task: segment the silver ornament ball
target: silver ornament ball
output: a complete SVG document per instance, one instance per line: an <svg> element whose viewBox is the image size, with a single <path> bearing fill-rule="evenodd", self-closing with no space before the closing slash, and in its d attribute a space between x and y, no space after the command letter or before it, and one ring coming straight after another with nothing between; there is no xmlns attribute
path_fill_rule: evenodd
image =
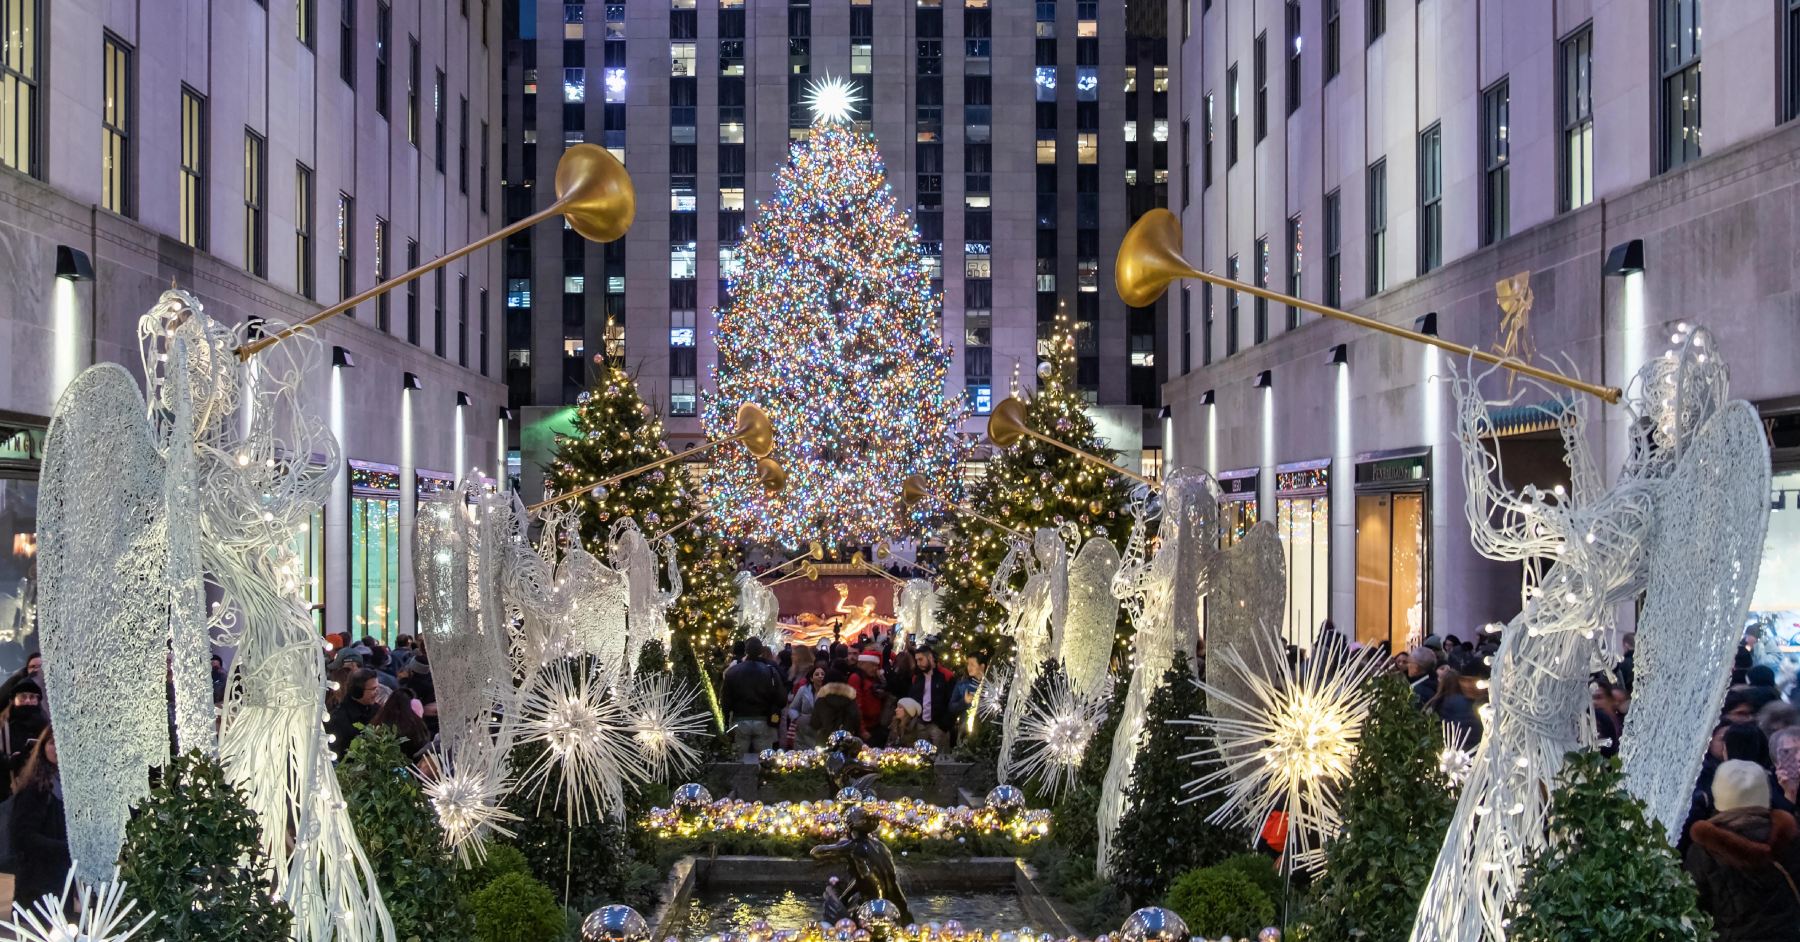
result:
<svg viewBox="0 0 1800 942"><path fill-rule="evenodd" d="M677 788L673 793L672 802L675 809L685 815L695 813L712 803L712 797L707 789L699 783L687 783Z"/></svg>
<svg viewBox="0 0 1800 942"><path fill-rule="evenodd" d="M937 748L931 741L924 739L920 739L915 742L914 749L921 757L928 759L933 758L937 752Z"/></svg>
<svg viewBox="0 0 1800 942"><path fill-rule="evenodd" d="M1165 908L1152 906L1140 909L1131 914L1122 925L1117 935L1119 942L1187 942L1189 931L1185 921L1173 911Z"/></svg>
<svg viewBox="0 0 1800 942"><path fill-rule="evenodd" d="M581 928L581 942L648 942L651 938L651 929L644 917L631 907L618 904L604 906L588 915L583 921Z"/></svg>
<svg viewBox="0 0 1800 942"><path fill-rule="evenodd" d="M1261 929L1258 934L1258 942L1281 942L1281 930L1273 926Z"/></svg>
<svg viewBox="0 0 1800 942"><path fill-rule="evenodd" d="M879 938L891 934L900 924L899 907L893 902L883 898L874 898L866 901L859 905L855 912L856 922L863 928L869 930L872 936Z"/></svg>
<svg viewBox="0 0 1800 942"><path fill-rule="evenodd" d="M1022 791L1014 785L1002 784L994 787L987 795L984 803L986 808L995 812L1003 820L1010 820L1025 808L1026 800Z"/></svg>

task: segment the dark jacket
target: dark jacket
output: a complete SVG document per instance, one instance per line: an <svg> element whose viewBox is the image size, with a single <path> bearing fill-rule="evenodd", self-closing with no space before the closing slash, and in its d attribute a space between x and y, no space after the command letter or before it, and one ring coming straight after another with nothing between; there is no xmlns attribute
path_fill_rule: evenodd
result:
<svg viewBox="0 0 1800 942"><path fill-rule="evenodd" d="M14 858L14 900L30 908L43 895L61 895L71 863L63 799L57 794L61 789L25 788L12 797L11 804L10 836Z"/></svg>
<svg viewBox="0 0 1800 942"><path fill-rule="evenodd" d="M1483 731L1482 725L1474 705L1467 697L1458 692L1451 692L1444 695L1436 705L1436 712L1441 719L1467 735L1466 748L1472 750L1479 744Z"/></svg>
<svg viewBox="0 0 1800 942"><path fill-rule="evenodd" d="M761 718L765 720L782 712L787 702L786 686L776 666L766 661L745 659L726 669L723 680L722 703L725 714L729 717Z"/></svg>
<svg viewBox="0 0 1800 942"><path fill-rule="evenodd" d="M857 702L858 692L847 683L834 682L824 684L818 689L809 721L811 728L820 732L823 736L840 729L861 735L861 719Z"/></svg>
<svg viewBox="0 0 1800 942"><path fill-rule="evenodd" d="M1712 916L1717 942L1789 942L1800 937L1800 829L1788 812L1763 809L1739 809L1695 824L1684 864L1697 885L1701 906Z"/></svg>
<svg viewBox="0 0 1800 942"><path fill-rule="evenodd" d="M1412 689L1416 706L1422 706L1436 696L1438 685L1438 680L1434 670L1408 681Z"/></svg>
<svg viewBox="0 0 1800 942"><path fill-rule="evenodd" d="M953 697L956 684L953 672L939 666L932 671L934 678L930 708L932 725L947 731L954 728L956 714ZM908 695L923 706L925 702L925 674L919 674L914 677Z"/></svg>
<svg viewBox="0 0 1800 942"><path fill-rule="evenodd" d="M360 732L360 727L369 724L377 711L377 707L346 699L333 709L327 723L327 731L333 738L329 746L337 759L342 760L353 741Z"/></svg>

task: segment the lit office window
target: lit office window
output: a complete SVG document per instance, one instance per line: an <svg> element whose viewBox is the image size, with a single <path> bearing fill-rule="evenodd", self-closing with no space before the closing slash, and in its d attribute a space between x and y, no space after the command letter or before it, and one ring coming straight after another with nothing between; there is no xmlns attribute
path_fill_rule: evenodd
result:
<svg viewBox="0 0 1800 942"><path fill-rule="evenodd" d="M207 229L205 176L207 139L206 98L183 84L181 93L182 121L180 192L180 238L183 243L202 250L206 249Z"/></svg>

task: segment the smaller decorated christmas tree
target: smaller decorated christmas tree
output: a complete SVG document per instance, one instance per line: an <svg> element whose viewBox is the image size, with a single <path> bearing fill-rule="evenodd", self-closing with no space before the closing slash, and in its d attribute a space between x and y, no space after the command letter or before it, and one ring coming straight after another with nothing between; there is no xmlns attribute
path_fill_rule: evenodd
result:
<svg viewBox="0 0 1800 942"><path fill-rule="evenodd" d="M1519 889L1507 910L1510 942L1564 942L1568 940L1656 940L1660 942L1697 942L1711 938L1711 921L1699 905L1697 889L1664 837L1665 830L1645 816L1645 805L1625 790L1619 761L1596 752L1569 753L1552 794L1546 843L1529 861Z"/></svg>
<svg viewBox="0 0 1800 942"><path fill-rule="evenodd" d="M1126 791L1126 809L1111 847L1115 883L1138 905L1147 905L1159 898L1177 875L1192 869L1209 866L1243 851L1250 844L1246 834L1209 823L1206 819L1220 804L1217 798L1191 801L1184 784L1193 779L1192 766L1181 758L1193 752L1196 726L1178 721L1207 713L1205 694L1197 686L1185 652L1179 652L1149 701L1144 721L1145 736Z"/></svg>
<svg viewBox="0 0 1800 942"><path fill-rule="evenodd" d="M669 456L661 422L646 406L628 372L607 360L600 365L601 377L592 389L580 396L575 410L573 435L558 435L556 457L547 471L547 486L557 494L576 489ZM676 644L670 655L677 663L691 656L680 648L692 647L691 660L708 664L712 652L728 647L734 631L732 616L737 598L732 580L739 561L736 546L728 541L709 537L714 523L703 516L674 533L684 591L668 612ZM630 478L599 493L575 499L581 510L580 528L585 547L602 559L613 525L622 518L632 518L650 538L690 519L704 508L684 467L678 462ZM719 460L737 459L743 455L727 455Z"/></svg>
<svg viewBox="0 0 1800 942"><path fill-rule="evenodd" d="M262 849L260 827L244 794L229 783L218 760L197 751L175 758L163 771L162 778L128 824L120 861L120 875L141 910L153 914L141 935L170 942L280 942L289 938L291 911L269 884L269 863Z"/></svg>
<svg viewBox="0 0 1800 942"><path fill-rule="evenodd" d="M473 925L459 889L454 860L435 815L400 748L398 736L388 727L370 726L357 736L337 770L353 827L375 871L378 885L386 890L382 896L393 922L397 941L468 938Z"/></svg>
<svg viewBox="0 0 1800 942"><path fill-rule="evenodd" d="M1345 939L1402 940L1408 936L1454 809L1455 799L1439 763L1443 740L1436 717L1415 707L1412 690L1399 675L1388 674L1373 681L1370 711L1342 798L1342 832L1325 847L1326 871L1315 887L1300 938L1308 942Z"/></svg>
<svg viewBox="0 0 1800 942"><path fill-rule="evenodd" d="M985 477L969 488L968 503L975 512L1028 535L1040 526L1076 525L1082 541L1099 534L1123 547L1130 530L1130 481L1041 440L1027 437L988 460ZM944 637L955 652L995 651L1007 645L998 632L1006 612L992 597L991 578L1008 549L1006 535L969 514L951 514L940 585L945 589L940 618ZM1099 439L1076 380L1075 330L1066 318L1059 316L1053 337L1038 344L1046 359L1039 365L1037 390L1027 399L1026 422L1031 429L1113 461L1119 456Z"/></svg>

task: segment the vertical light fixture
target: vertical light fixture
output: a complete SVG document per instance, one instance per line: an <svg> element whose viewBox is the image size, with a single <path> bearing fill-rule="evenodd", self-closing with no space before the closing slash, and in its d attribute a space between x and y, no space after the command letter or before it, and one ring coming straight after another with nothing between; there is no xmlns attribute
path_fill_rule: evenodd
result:
<svg viewBox="0 0 1800 942"><path fill-rule="evenodd" d="M513 409L503 406L498 409L496 436L496 489L503 493L510 489L510 479L507 458L508 423L512 418Z"/></svg>
<svg viewBox="0 0 1800 942"><path fill-rule="evenodd" d="M1257 494L1260 516L1268 520L1274 507L1275 429L1272 370L1263 370L1258 373L1254 385L1261 390L1261 425L1259 467Z"/></svg>
<svg viewBox="0 0 1800 942"><path fill-rule="evenodd" d="M458 391L455 398L454 433L454 454L455 476L458 481L463 480L470 470L466 464L466 430L465 411L472 401L466 392Z"/></svg>
<svg viewBox="0 0 1800 942"><path fill-rule="evenodd" d="M1621 327L1617 384L1624 388L1649 359L1651 339L1647 318L1643 285L1644 245L1642 239L1633 239L1611 247L1603 266L1603 276L1621 278ZM1614 430L1610 445L1617 455L1623 455L1629 446L1629 430L1622 421L1613 421Z"/></svg>
<svg viewBox="0 0 1800 942"><path fill-rule="evenodd" d="M351 491L348 477L349 445L345 438L344 371L354 368L353 358L345 347L334 346L331 351L328 421L332 434L339 444L338 468L333 480L331 496L325 513L326 576L328 607L326 618L327 630L354 632L349 616L349 504Z"/></svg>
<svg viewBox="0 0 1800 942"><path fill-rule="evenodd" d="M1164 404L1159 411L1159 415L1162 425L1162 466L1159 477L1166 480L1168 475L1176 466L1173 433L1172 406Z"/></svg>
<svg viewBox="0 0 1800 942"><path fill-rule="evenodd" d="M1218 470L1217 457L1217 424L1215 391L1210 389L1202 393L1200 401L1205 410L1206 439L1205 472L1216 475Z"/></svg>
<svg viewBox="0 0 1800 942"><path fill-rule="evenodd" d="M53 351L50 402L51 407L81 370L83 342L93 333L83 324L80 295L76 286L80 282L92 282L94 275L91 262L86 253L67 245L58 245L56 249L56 276L52 286L51 313Z"/></svg>
<svg viewBox="0 0 1800 942"><path fill-rule="evenodd" d="M418 502L416 444L416 424L414 420L414 393L423 389L422 380L417 374L403 371L400 408L401 429L399 524L401 533L399 553L400 570L398 592L401 608L398 622L402 630L416 630L416 586L413 573Z"/></svg>
<svg viewBox="0 0 1800 942"><path fill-rule="evenodd" d="M1351 405L1350 366L1345 343L1333 347L1329 362L1334 375L1334 431L1329 489L1329 561L1332 590L1329 608L1334 623L1348 628L1354 624L1355 583L1355 538L1354 463L1350 413Z"/></svg>

